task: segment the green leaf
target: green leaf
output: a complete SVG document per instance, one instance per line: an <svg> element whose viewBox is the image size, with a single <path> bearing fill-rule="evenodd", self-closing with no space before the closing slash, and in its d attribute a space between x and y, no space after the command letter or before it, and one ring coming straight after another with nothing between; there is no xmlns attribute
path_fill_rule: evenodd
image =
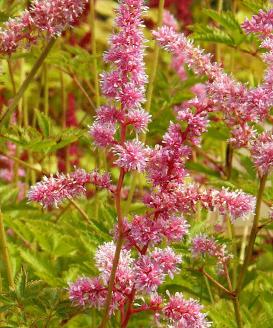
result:
<svg viewBox="0 0 273 328"><path fill-rule="evenodd" d="M50 118L43 113L36 109L35 110L35 114L37 118L38 125L42 132L45 137L49 137L51 134L52 124Z"/></svg>

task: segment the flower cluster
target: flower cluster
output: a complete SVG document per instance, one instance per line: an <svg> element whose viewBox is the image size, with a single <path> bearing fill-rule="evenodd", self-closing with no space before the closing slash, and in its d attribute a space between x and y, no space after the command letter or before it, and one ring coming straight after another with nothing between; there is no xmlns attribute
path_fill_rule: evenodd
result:
<svg viewBox="0 0 273 328"><path fill-rule="evenodd" d="M77 1L73 0L54 0L50 1L44 0L35 0L32 4L30 10L25 10L20 16L8 20L0 30L0 53L9 55L16 51L19 46L23 44L27 46L36 42L41 32L45 31L48 37L53 37L62 33L63 30L74 23L77 18L81 15L88 0L81 0Z"/></svg>
<svg viewBox="0 0 273 328"><path fill-rule="evenodd" d="M111 105L107 106L103 106L98 109L95 121L90 128L90 133L97 147L111 147L112 152L117 156L116 165L123 168L126 171L137 170L142 172L146 165L146 150L143 144L137 139L125 142L126 132L127 127L130 127L137 133L146 131L151 116L140 107L145 100L145 85L147 78L144 68L144 38L141 30L142 22L141 14L144 10L143 1L128 0L121 2L117 14L116 25L119 31L110 38L110 49L104 56L105 62L113 65L113 71L103 73L101 82L103 94L108 98ZM116 133L120 126L121 139L117 142Z"/></svg>
<svg viewBox="0 0 273 328"><path fill-rule="evenodd" d="M262 121L268 116L270 108L272 105L272 82L271 75L272 60L273 56L271 51L264 55L265 62L268 64L269 68L265 75L265 80L262 86L248 90L243 84L236 81L231 77L225 73L223 69L217 64L213 63L209 54L204 54L204 51L194 46L192 42L183 34L177 33L173 27L164 26L153 33L160 45L168 51L172 53L176 59L183 53L185 63L198 75L206 75L209 81L206 83L207 95L212 110L222 112L227 124L231 129L232 136L230 140L235 147L247 146L250 139L254 133L253 129L248 124L251 122L258 122ZM271 45L273 44L270 38L263 42L263 46L269 49L272 49ZM203 104L203 98L200 102Z"/></svg>
<svg viewBox="0 0 273 328"><path fill-rule="evenodd" d="M266 174L272 169L273 165L273 136L272 131L268 131L270 132L265 132L258 136L253 142L251 148L251 153L253 161L260 175L262 176Z"/></svg>
<svg viewBox="0 0 273 328"><path fill-rule="evenodd" d="M105 173L106 174L101 175L96 171L89 173L86 172L82 169L78 169L73 172L67 175L61 174L57 174L55 177L53 176L48 177L44 176L43 180L32 187L28 193L28 200L31 201L40 203L43 207L48 208L56 207L66 199L71 199L80 195L85 194L86 190L85 185L91 183L95 185L100 188L108 188L111 192L111 182L109 174Z"/></svg>
<svg viewBox="0 0 273 328"><path fill-rule="evenodd" d="M171 326L168 327L179 328L206 328L211 327L211 323L206 320L206 315L201 312L202 307L196 300L190 299L189 300L185 299L182 293L176 293L174 296L170 296L169 302L164 306L163 311L164 315L169 319Z"/></svg>
<svg viewBox="0 0 273 328"><path fill-rule="evenodd" d="M205 235L201 235L194 237L192 240L192 253L194 257L197 257L201 255L207 255L216 258L218 266L218 269L222 270L224 266L228 264L228 263L232 257L227 251L226 246L226 245L219 244L214 238L211 238Z"/></svg>
<svg viewBox="0 0 273 328"><path fill-rule="evenodd" d="M181 257L175 254L173 250L169 247L164 249L156 249L147 255L143 255L136 259L132 257L131 251L122 248L121 254L114 282L114 289L111 309L111 313L124 305L128 296L133 293L138 296L150 294L156 291L159 286L168 274L171 278L178 270L178 266L181 262ZM96 266L100 273L98 277L94 278L80 278L74 283L70 284L69 291L70 299L76 304L82 306L91 306L100 308L105 300L107 287L109 280L115 252L115 246L113 242L109 242L102 245L98 248L95 256Z"/></svg>

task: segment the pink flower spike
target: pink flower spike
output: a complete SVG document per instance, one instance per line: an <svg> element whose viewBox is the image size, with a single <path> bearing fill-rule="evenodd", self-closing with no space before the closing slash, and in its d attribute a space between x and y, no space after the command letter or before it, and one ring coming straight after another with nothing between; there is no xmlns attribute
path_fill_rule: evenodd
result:
<svg viewBox="0 0 273 328"><path fill-rule="evenodd" d="M167 239L168 242L180 242L183 238L188 232L189 228L189 224L183 217L171 216L166 219L162 218L161 218L160 222L162 227L161 232Z"/></svg>
<svg viewBox="0 0 273 328"><path fill-rule="evenodd" d="M134 270L135 276L135 284L137 289L144 291L148 293L155 292L160 284L164 281L165 275L160 267L159 263L155 262L150 256L144 255L143 255L136 261Z"/></svg>
<svg viewBox="0 0 273 328"><path fill-rule="evenodd" d="M91 136L94 140L95 145L102 148L107 147L113 145L114 141L114 136L116 132L116 128L114 124L110 123L106 124L101 124L100 122L96 121L95 121L91 127L90 125L90 128L89 132Z"/></svg>
<svg viewBox="0 0 273 328"><path fill-rule="evenodd" d="M268 131L270 132L265 132L260 135L256 138L252 144L251 149L251 153L253 161L260 175L262 176L266 174L272 170L273 164L273 136L272 131Z"/></svg>
<svg viewBox="0 0 273 328"><path fill-rule="evenodd" d="M150 255L153 259L160 267L164 274L168 274L169 275L171 279L173 279L175 273L179 272L179 268L177 266L182 263L182 257L179 255L175 254L175 252L169 247L168 247L164 249L156 248L155 249Z"/></svg>
<svg viewBox="0 0 273 328"><path fill-rule="evenodd" d="M123 144L125 145L117 145L112 148L112 150L114 153L118 158L114 163L118 166L123 168L127 171L137 170L137 171L141 172L145 169L147 160L147 149L145 149L143 144L139 141L138 140L134 140L132 141L128 141Z"/></svg>
<svg viewBox="0 0 273 328"><path fill-rule="evenodd" d="M107 294L107 288L102 285L98 278L92 278L94 279L86 278L80 278L75 282L69 284L69 297L71 301L77 305L89 307L90 305L99 309L103 307Z"/></svg>
<svg viewBox="0 0 273 328"><path fill-rule="evenodd" d="M163 25L165 25L169 27L174 29L176 32L178 29L178 23L176 19L171 13L169 10L165 9L163 13Z"/></svg>
<svg viewBox="0 0 273 328"><path fill-rule="evenodd" d="M127 121L126 123L129 125L133 126L133 127L138 133L145 132L147 129L149 122L150 124L151 119L151 115L144 110L142 109L134 109L136 110L131 110L127 115L126 119Z"/></svg>
<svg viewBox="0 0 273 328"><path fill-rule="evenodd" d="M258 14L253 16L250 20L246 20L242 25L242 28L248 33L256 33L260 35L262 39L272 34L273 28L273 9L269 9L271 10L267 11L260 10Z"/></svg>
<svg viewBox="0 0 273 328"><path fill-rule="evenodd" d="M95 169L90 175L90 183L91 183L100 188L112 189L111 188L111 178L109 173L99 174Z"/></svg>
<svg viewBox="0 0 273 328"><path fill-rule="evenodd" d="M83 169L78 169L70 174L65 175L63 174L57 174L56 177L51 176L49 177L44 177L42 181L31 187L30 191L28 193L28 200L40 203L44 208L57 207L62 202L66 199L74 198L85 193L85 185L90 182L90 174L86 173Z"/></svg>
<svg viewBox="0 0 273 328"><path fill-rule="evenodd" d="M209 238L208 236L204 235L200 235L195 237L192 240L192 253L194 257L197 257L201 255L208 255L213 257L217 259L218 268L221 272L222 270L224 265L228 263L232 257L232 255L231 255L227 252L226 245L222 245L217 242L214 238Z"/></svg>
<svg viewBox="0 0 273 328"><path fill-rule="evenodd" d="M169 319L171 324L173 328L207 328L211 327L211 323L206 320L206 315L201 312L203 308L196 300L192 299L186 300L182 293L177 293L173 296L170 296L170 299L167 305L163 308L163 312L165 316Z"/></svg>

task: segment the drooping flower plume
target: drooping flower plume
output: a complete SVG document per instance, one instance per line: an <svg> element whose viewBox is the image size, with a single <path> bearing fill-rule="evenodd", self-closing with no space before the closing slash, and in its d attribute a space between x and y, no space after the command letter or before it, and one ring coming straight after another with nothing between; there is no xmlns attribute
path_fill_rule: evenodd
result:
<svg viewBox="0 0 273 328"><path fill-rule="evenodd" d="M47 37L55 37L61 34L67 27L71 26L82 13L88 0L54 0L50 1L44 0L35 0L32 4L29 10L25 10L20 16L8 20L0 30L0 53L9 55L16 51L17 48L22 45L28 46L35 43L42 32L45 32Z"/></svg>

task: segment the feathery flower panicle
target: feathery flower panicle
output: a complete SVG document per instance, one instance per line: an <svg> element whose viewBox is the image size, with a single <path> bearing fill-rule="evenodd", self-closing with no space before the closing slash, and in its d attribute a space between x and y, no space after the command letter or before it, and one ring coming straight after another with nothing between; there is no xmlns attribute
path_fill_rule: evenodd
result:
<svg viewBox="0 0 273 328"><path fill-rule="evenodd" d="M112 190L111 179L111 178L109 173L100 174L97 170L94 170L90 175L90 183L91 183L100 188L103 188Z"/></svg>
<svg viewBox="0 0 273 328"><path fill-rule="evenodd" d="M46 0L35 0L32 5L31 10L31 15L34 25L39 29L47 32L51 36L56 36L61 34L64 29L72 25L76 20L82 13L88 1L86 0L52 0L49 2Z"/></svg>
<svg viewBox="0 0 273 328"><path fill-rule="evenodd" d="M108 63L112 63L115 67L115 69L109 73L102 74L102 88L105 96L112 98L116 101L119 101L123 110L130 110L139 107L145 98L145 91L144 86L147 81L147 77L144 68L144 47L143 42L144 38L141 30L142 22L141 16L144 10L146 9L143 4L143 0L125 0L120 3L119 9L117 11L116 25L119 29L118 33L113 35L110 40L110 48L104 56L104 60Z"/></svg>
<svg viewBox="0 0 273 328"><path fill-rule="evenodd" d="M251 152L252 158L256 168L261 176L262 176L268 173L272 169L273 165L273 136L272 131L268 131L263 133L256 138L252 144L251 148Z"/></svg>
<svg viewBox="0 0 273 328"><path fill-rule="evenodd" d="M243 29L248 33L255 33L259 34L262 39L266 37L271 35L273 31L273 8L268 11L260 10L258 14L253 16L250 20L247 19L242 25Z"/></svg>
<svg viewBox="0 0 273 328"><path fill-rule="evenodd" d="M167 216L168 217L160 216L159 220L158 220L162 227L161 230L161 234L166 238L169 243L176 242L180 242L188 233L190 224L182 217L174 216Z"/></svg>
<svg viewBox="0 0 273 328"><path fill-rule="evenodd" d="M163 312L166 318L168 318L171 324L170 328L171 327L176 328L207 328L212 325L206 320L206 314L201 312L203 308L196 300L192 299L186 300L182 293L176 293L175 295L171 296L167 305L163 307Z"/></svg>
<svg viewBox="0 0 273 328"><path fill-rule="evenodd" d="M86 0L54 0L50 1L44 0L35 0L32 4L30 10L25 10L21 15L6 22L0 30L0 53L9 55L16 51L19 46L23 44L27 46L36 42L41 32L46 32L48 37L54 37L60 35L63 31L63 30L72 25L75 21L82 13L88 1Z"/></svg>
<svg viewBox="0 0 273 328"><path fill-rule="evenodd" d="M143 255L136 261L134 269L135 274L134 279L135 284L137 289L149 293L155 292L160 285L162 284L165 278L165 275L160 266L160 264L155 261L151 257L147 255Z"/></svg>
<svg viewBox="0 0 273 328"><path fill-rule="evenodd" d="M155 245L160 243L162 239L161 233L162 227L160 223L149 218L145 216L143 216L135 215L130 225L130 230L128 234L129 240L129 242L134 244L141 248L149 244L151 246Z"/></svg>
<svg viewBox="0 0 273 328"><path fill-rule="evenodd" d="M49 177L44 177L42 181L31 187L30 191L28 193L28 200L31 201L40 203L43 207L47 208L56 207L62 202L67 199L78 197L86 192L85 185L90 182L90 174L86 173L83 169L78 169L70 174L65 175L63 174L57 174L56 177L51 176Z"/></svg>
<svg viewBox="0 0 273 328"><path fill-rule="evenodd" d="M236 81L230 76L228 76L220 66L212 62L210 55L206 54L200 49L194 46L192 42L185 37L185 35L177 33L172 27L163 26L163 27L154 32L154 36L162 47L173 54L175 58L181 53L183 53L185 63L198 75L206 75L210 80L206 83L208 99L212 102L214 110L221 111L224 115L225 120L231 131L235 130L233 137L237 136L236 131L242 130L246 133L236 142L232 137L232 142L234 146L246 145L249 129L246 127L249 122L259 122L265 120L269 113L269 111L273 104L273 81L272 76L273 50L273 38L268 38L262 43L265 43L270 52L264 55L264 60L268 65L263 84L256 88L248 90L245 85ZM199 103L204 103L200 99Z"/></svg>
<svg viewBox="0 0 273 328"><path fill-rule="evenodd" d="M174 278L174 274L179 272L179 268L177 266L182 263L182 257L179 255L175 254L175 252L169 247L168 247L164 249L156 248L155 249L150 255L156 263L158 263L160 267L164 274L168 274L172 280Z"/></svg>
<svg viewBox="0 0 273 328"><path fill-rule="evenodd" d="M142 109L135 109L130 111L129 111L127 115L126 116L126 125L131 125L137 133L142 133L146 131L147 131L148 124L151 122L151 115L144 110Z"/></svg>
<svg viewBox="0 0 273 328"><path fill-rule="evenodd" d="M108 147L114 145L115 141L114 137L116 132L116 128L114 124L110 123L106 123L104 124L97 121L95 121L95 123L91 126L90 127L89 132L94 141L95 146L102 148Z"/></svg>
<svg viewBox="0 0 273 328"><path fill-rule="evenodd" d="M137 171L141 172L145 169L147 160L147 153L148 151L140 141L135 140L131 141L127 141L122 145L117 145L112 148L113 153L119 158L113 163L120 167L125 169L127 171L137 170Z"/></svg>
<svg viewBox="0 0 273 328"><path fill-rule="evenodd" d="M220 189L222 190L218 190L212 189L206 190L200 193L200 201L203 207L212 210L217 210L222 216L229 215L233 223L237 219L243 218L247 218L254 213L255 207L255 197L254 197L243 192L241 190L231 191L225 188Z"/></svg>
<svg viewBox="0 0 273 328"><path fill-rule="evenodd" d="M171 13L169 10L165 9L163 13L163 25L167 26L174 29L176 32L178 29L178 23L176 19Z"/></svg>
<svg viewBox="0 0 273 328"><path fill-rule="evenodd" d="M192 240L192 253L194 257L196 257L202 255L208 255L216 258L219 262L219 264L224 265L222 264L228 263L232 256L228 253L226 249L226 245L222 245L217 242L214 238L211 238L206 235L201 235L194 237Z"/></svg>
<svg viewBox="0 0 273 328"><path fill-rule="evenodd" d="M80 306L91 307L91 306L99 309L103 307L107 294L107 287L103 286L98 278L93 278L93 279L82 277L84 278L80 278L75 282L69 284L69 299L75 304Z"/></svg>
<svg viewBox="0 0 273 328"><path fill-rule="evenodd" d="M102 124L114 124L118 122L121 122L124 118L124 114L120 111L115 108L116 107L110 106L100 106L96 111L96 121Z"/></svg>
<svg viewBox="0 0 273 328"><path fill-rule="evenodd" d="M96 266L101 273L101 277L104 283L107 284L111 273L113 262L116 246L113 242L107 242L100 246L99 246L96 252L95 257ZM133 261L130 251L126 250L127 249L122 249L118 267L116 277L118 278L125 273L127 275L126 279L128 280L131 275L131 268Z"/></svg>

